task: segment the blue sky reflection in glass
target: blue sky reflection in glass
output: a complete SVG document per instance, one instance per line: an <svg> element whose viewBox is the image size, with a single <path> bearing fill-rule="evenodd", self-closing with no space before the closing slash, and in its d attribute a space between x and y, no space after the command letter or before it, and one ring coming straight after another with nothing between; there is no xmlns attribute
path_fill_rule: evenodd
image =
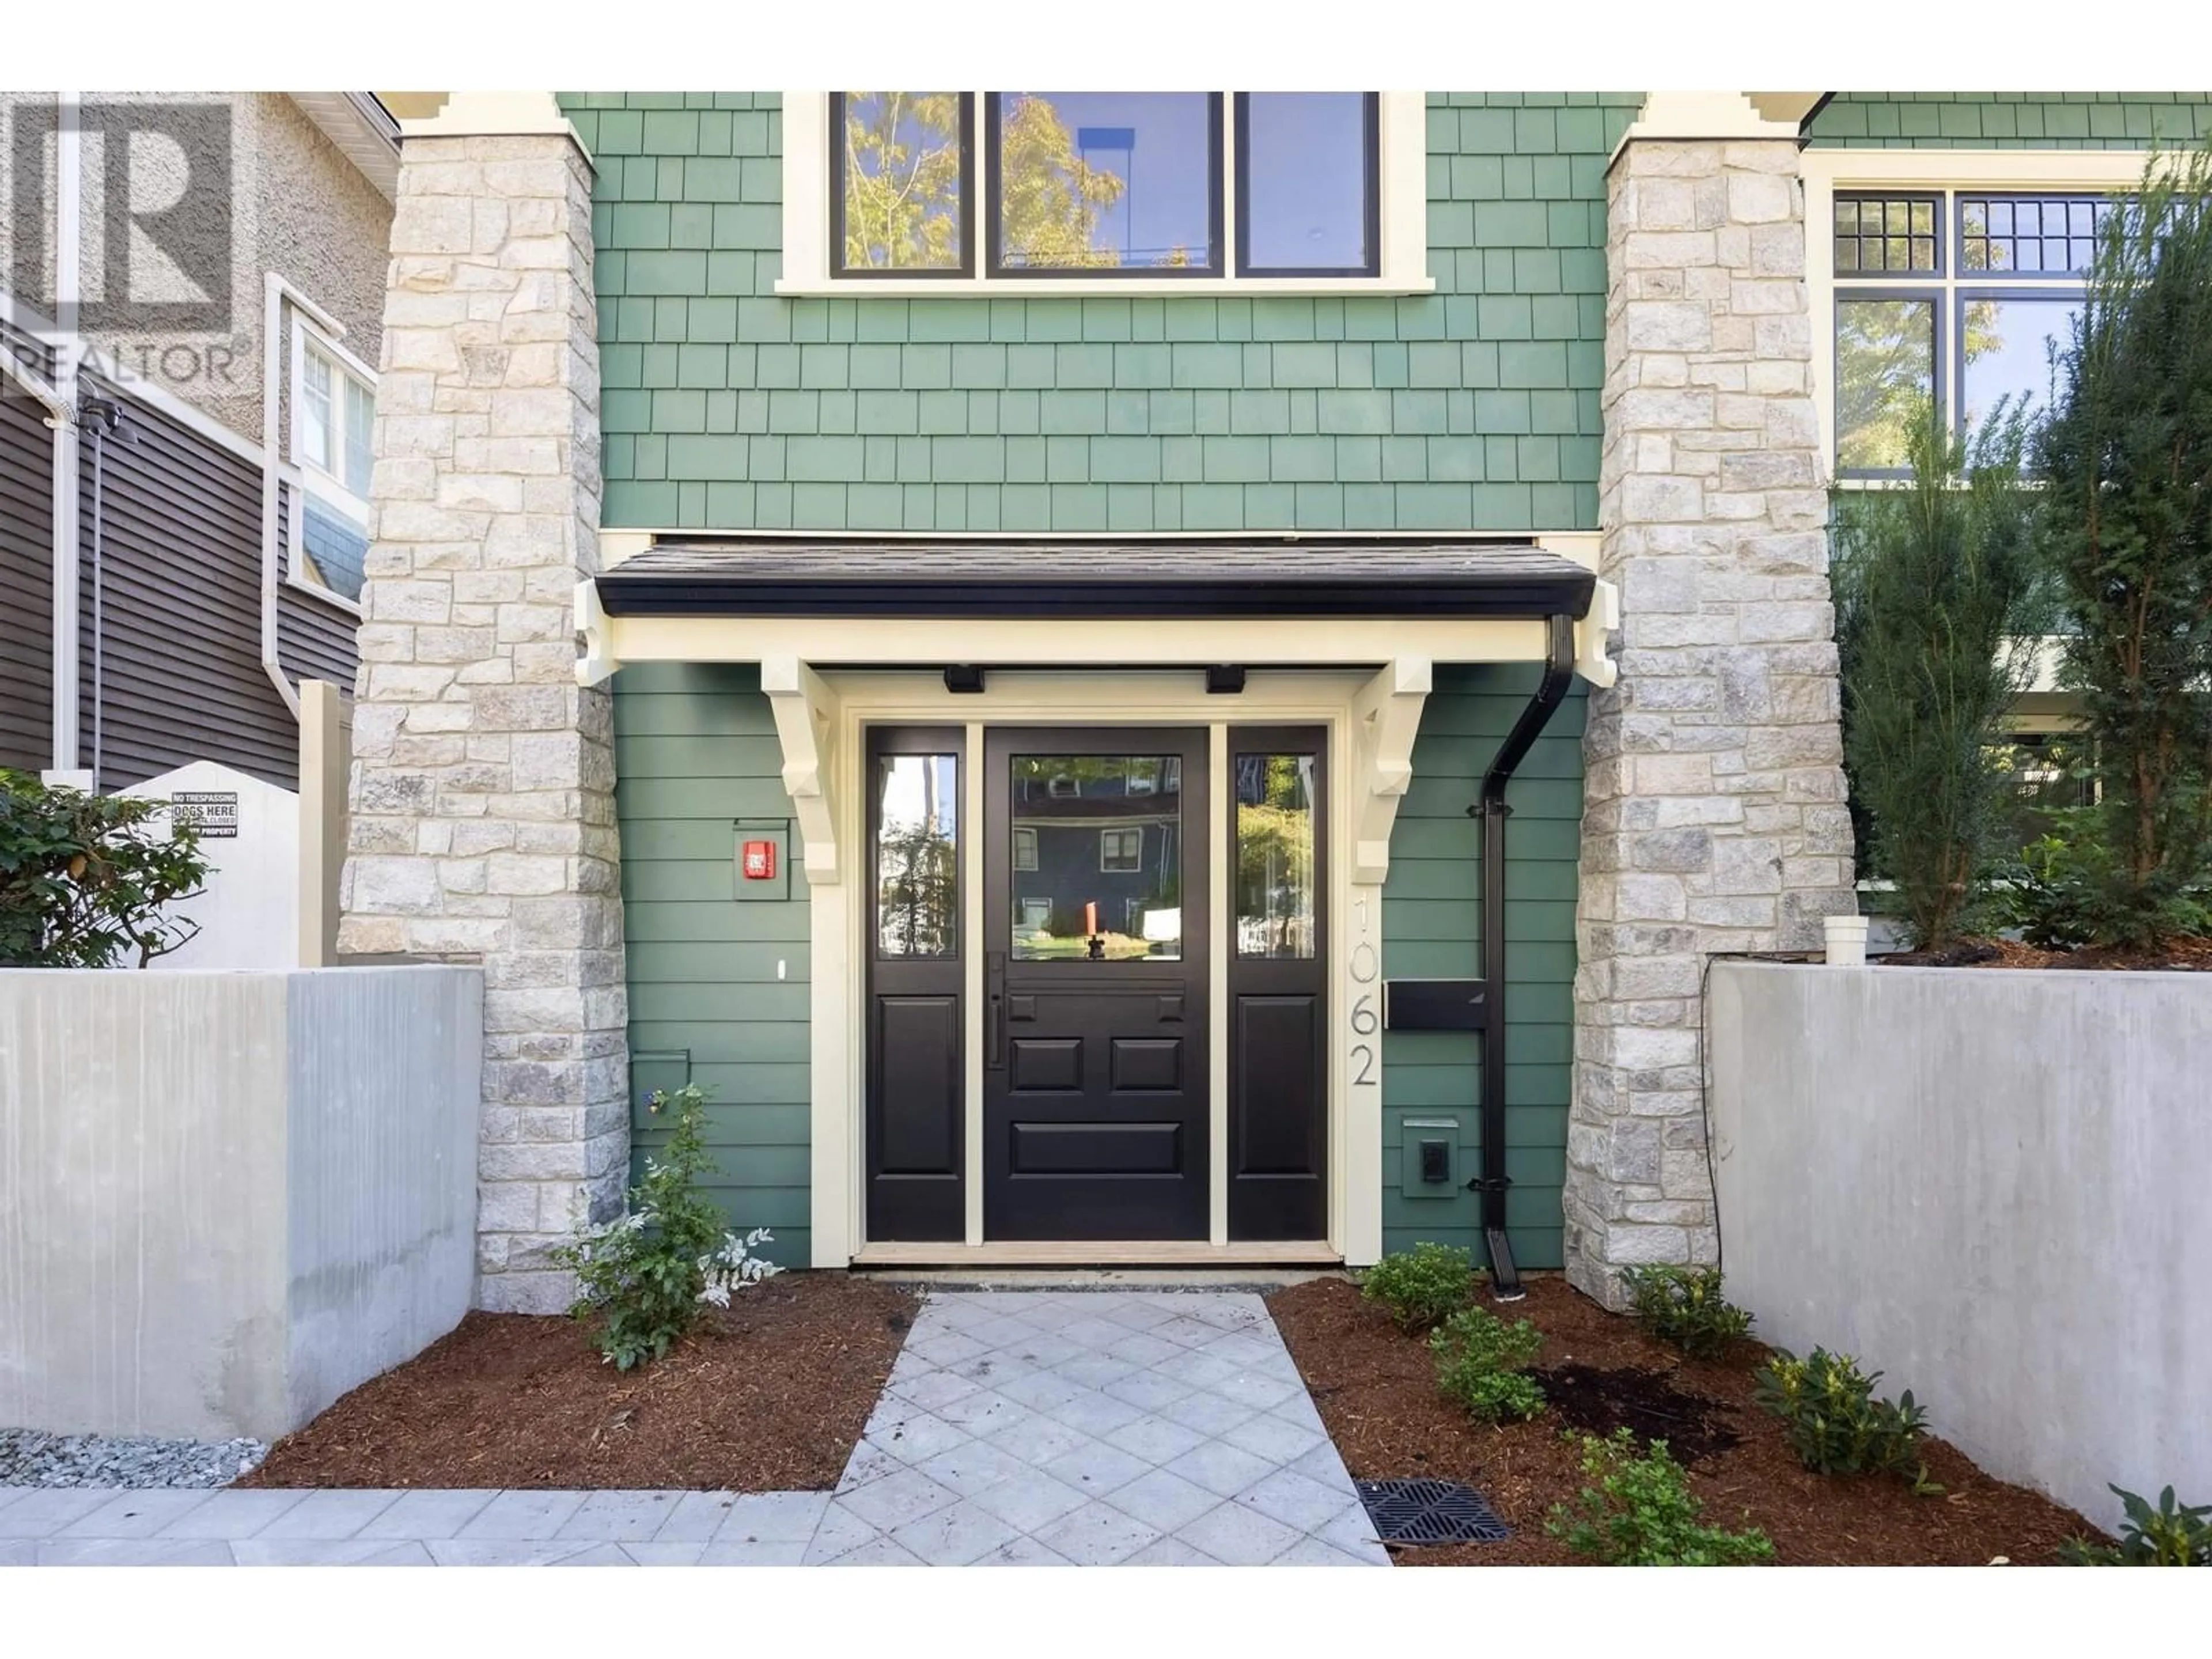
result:
<svg viewBox="0 0 2212 1659"><path fill-rule="evenodd" d="M1206 94L1109 92L1000 92L1000 258L1010 269L1210 267L1213 261L1210 99Z"/></svg>
<svg viewBox="0 0 2212 1659"><path fill-rule="evenodd" d="M1368 245L1365 94L1357 93L1257 93L1247 95L1243 185L1247 242L1241 261L1249 270L1361 270L1369 268L1374 253Z"/></svg>

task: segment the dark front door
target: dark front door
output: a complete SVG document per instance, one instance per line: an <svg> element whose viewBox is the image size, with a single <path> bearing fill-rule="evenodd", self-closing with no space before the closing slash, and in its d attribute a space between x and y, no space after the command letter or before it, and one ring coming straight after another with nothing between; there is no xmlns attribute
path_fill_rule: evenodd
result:
<svg viewBox="0 0 2212 1659"><path fill-rule="evenodd" d="M1207 873L1206 734L1199 729L993 729L985 743L985 1230L987 1239L1204 1239L1208 1222Z"/></svg>

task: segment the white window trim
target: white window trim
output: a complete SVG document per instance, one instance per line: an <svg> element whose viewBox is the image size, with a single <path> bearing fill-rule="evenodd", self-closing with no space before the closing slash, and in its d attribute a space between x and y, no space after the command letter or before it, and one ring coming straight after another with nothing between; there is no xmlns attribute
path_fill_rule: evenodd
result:
<svg viewBox="0 0 2212 1659"><path fill-rule="evenodd" d="M1236 275L1235 120L1224 114L1223 276L1209 277L1036 278L983 276L983 249L977 249L977 275L959 277L838 279L831 273L830 241L829 92L783 92L783 269L774 290L780 295L896 298L975 296L1028 297L1413 295L1434 292L1437 285L1426 269L1427 114L1425 92L1381 92L1379 97L1380 275L1353 277L1267 277ZM972 151L984 173L987 94L975 95ZM979 200L971 220L979 238L986 218Z"/></svg>
<svg viewBox="0 0 2212 1659"><path fill-rule="evenodd" d="M289 418L285 440L287 482L290 483L284 576L285 584L361 617L367 614L361 603L301 574L300 558L303 550L305 496L310 492L357 517L365 527L369 523L369 500L348 489L338 476L304 459L300 450L306 358L310 346L367 386L373 402L379 383L375 371L295 309L292 314L289 398ZM333 387L331 441L334 458L343 453L344 421L343 388Z"/></svg>
<svg viewBox="0 0 2212 1659"><path fill-rule="evenodd" d="M1099 873L1142 873L1144 867L1144 831L1142 826L1109 826L1101 829L1099 849ZM1130 836L1137 836L1134 862L1127 866L1109 863L1108 838Z"/></svg>
<svg viewBox="0 0 2212 1659"><path fill-rule="evenodd" d="M1835 464L1835 293L1839 284L1834 270L1833 204L1838 192L1960 191L2107 192L2130 189L2141 181L2148 155L2142 150L2004 150L1850 149L1806 150L1801 157L1807 232L1806 268L1812 343L1812 387L1824 466L1832 478ZM1954 228L1948 221L1938 228L1946 249L1943 278L1848 278L1842 287L1941 289L1948 300L1961 283L1951 254ZM2002 286L2072 292L2081 286L2080 277L1992 276L1964 286ZM1946 386L1951 374L1948 317L1939 330L1938 388ZM1839 489L1880 487L1886 480L1834 479Z"/></svg>
<svg viewBox="0 0 2212 1659"><path fill-rule="evenodd" d="M1013 830L1012 854L1014 871L1018 872L1036 872L1038 867L1037 831L1033 828L1016 826Z"/></svg>

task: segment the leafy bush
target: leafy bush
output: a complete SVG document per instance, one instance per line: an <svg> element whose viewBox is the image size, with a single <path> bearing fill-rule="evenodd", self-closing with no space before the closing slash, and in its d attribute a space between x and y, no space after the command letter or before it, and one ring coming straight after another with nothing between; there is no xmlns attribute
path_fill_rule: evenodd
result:
<svg viewBox="0 0 2212 1659"><path fill-rule="evenodd" d="M2106 1565L2212 1566L2212 1505L2178 1506L2172 1486L2164 1488L2155 1510L2141 1497L2112 1485L2110 1489L2122 1500L2126 1517L2118 1545L2106 1545L2076 1537L2060 1547L2059 1559L2068 1565Z"/></svg>
<svg viewBox="0 0 2212 1659"><path fill-rule="evenodd" d="M2130 879L2112 847L2113 816L2106 807L2085 807L2045 812L2053 828L2025 848L1992 893L1992 913L1999 926L2016 930L2027 942L2045 949L2069 950L2126 933L2115 918L2133 915L2157 937L2212 933L2212 905L2200 891L2182 890L2130 895Z"/></svg>
<svg viewBox="0 0 2212 1659"><path fill-rule="evenodd" d="M705 1091L689 1085L672 1095L656 1091L647 1106L655 1114L674 1108L674 1127L661 1158L647 1158L645 1178L629 1192L626 1215L599 1225L580 1224L575 1240L550 1252L556 1263L577 1273L580 1293L569 1311L579 1320L601 1319L593 1344L620 1371L661 1357L695 1325L703 1304L726 1307L731 1296L781 1270L750 1250L773 1239L766 1228L742 1236L725 1231L720 1211L697 1188L698 1177L716 1168L703 1145Z"/></svg>
<svg viewBox="0 0 2212 1659"><path fill-rule="evenodd" d="M1817 1347L1804 1359L1781 1349L1755 1375L1754 1401L1785 1424L1787 1443L1806 1468L1820 1474L1893 1473L1911 1477L1918 1491L1941 1491L1928 1481L1918 1444L1927 1416L1907 1389L1897 1402L1874 1398L1873 1389L1883 1373L1863 1374L1854 1358Z"/></svg>
<svg viewBox="0 0 2212 1659"><path fill-rule="evenodd" d="M1362 1275L1362 1297L1384 1304L1402 1329L1417 1330L1437 1325L1470 1302L1480 1277L1467 1249L1424 1242L1407 1251L1386 1255Z"/></svg>
<svg viewBox="0 0 2212 1659"><path fill-rule="evenodd" d="M1769 1561L1774 1554L1771 1540L1756 1528L1736 1534L1700 1523L1703 1503L1687 1490L1684 1471L1672 1460L1664 1441L1654 1441L1646 1454L1638 1456L1634 1433L1623 1426L1608 1439L1580 1437L1582 1471L1597 1485L1581 1488L1576 1505L1553 1504L1545 1528L1577 1554L1611 1565L1727 1565Z"/></svg>
<svg viewBox="0 0 2212 1659"><path fill-rule="evenodd" d="M2212 865L2212 699L2204 693L2204 666L2212 652L2212 145L2175 165L2170 156L2151 156L2137 193L2117 199L2099 234L2082 304L2055 366L2059 389L2033 447L2044 540L2074 624L2066 635L2063 682L2080 690L2100 789L2100 824L2112 854L2110 882L2100 884L2094 943L2155 947L2176 931L2173 902L2202 886Z"/></svg>
<svg viewBox="0 0 2212 1659"><path fill-rule="evenodd" d="M1836 504L1833 579L1842 688L1842 727L1850 800L1861 811L1863 867L1893 882L1905 927L1920 949L1942 950L1956 938L1989 864L2012 783L1989 757L2008 709L2032 679L2039 594L2030 495L2018 487L2025 414L2001 409L1967 446L1923 402L1904 423L1911 483L1899 489L1853 491Z"/></svg>
<svg viewBox="0 0 2212 1659"><path fill-rule="evenodd" d="M155 834L155 822L169 813L168 803L155 799L94 794L65 787L49 787L28 774L0 769L0 965L71 968L141 967L189 942L199 932L196 923L164 915L167 906L202 892L210 865L200 853L197 829L187 823L171 823L166 836Z"/></svg>
<svg viewBox="0 0 2212 1659"><path fill-rule="evenodd" d="M1753 1319L1748 1312L1724 1300L1723 1274L1718 1267L1697 1268L1660 1264L1626 1268L1624 1276L1632 1300L1632 1313L1643 1329L1695 1358L1711 1358L1724 1352L1729 1343L1748 1334Z"/></svg>
<svg viewBox="0 0 2212 1659"><path fill-rule="evenodd" d="M1539 1385L1522 1372L1540 1347L1542 1338L1528 1319L1518 1320L1509 1325L1483 1308L1468 1307L1455 1314L1431 1334L1430 1346L1437 1358L1439 1389L1479 1419L1493 1423L1532 1418L1542 1409L1545 1399Z"/></svg>

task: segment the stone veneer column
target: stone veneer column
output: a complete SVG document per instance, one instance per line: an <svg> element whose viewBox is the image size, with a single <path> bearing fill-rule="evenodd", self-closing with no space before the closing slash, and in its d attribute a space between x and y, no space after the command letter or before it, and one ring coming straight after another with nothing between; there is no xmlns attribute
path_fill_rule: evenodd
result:
<svg viewBox="0 0 2212 1659"><path fill-rule="evenodd" d="M384 317L371 530L354 721L350 822L339 950L481 962L487 982L478 1171L478 1306L495 1310L558 1311L571 1285L543 1256L580 1209L599 1219L619 1212L628 1162L626 1015L609 693L577 684L572 590L597 569L600 447L589 161L548 94L457 95L441 117L405 127Z"/></svg>
<svg viewBox="0 0 2212 1659"><path fill-rule="evenodd" d="M1565 1180L1565 1255L1571 1282L1617 1308L1620 1266L1652 1261L1712 1262L1718 1247L1702 1109L1701 973L1711 953L1816 947L1823 915L1853 908L1851 841L1840 762L1839 689L1828 576L1825 472L1811 388L1802 195L1793 130L1759 121L1739 96L1656 94L1614 161L1609 181L1601 573L1623 589L1618 685L1589 696L1579 903L1575 1076Z"/></svg>

